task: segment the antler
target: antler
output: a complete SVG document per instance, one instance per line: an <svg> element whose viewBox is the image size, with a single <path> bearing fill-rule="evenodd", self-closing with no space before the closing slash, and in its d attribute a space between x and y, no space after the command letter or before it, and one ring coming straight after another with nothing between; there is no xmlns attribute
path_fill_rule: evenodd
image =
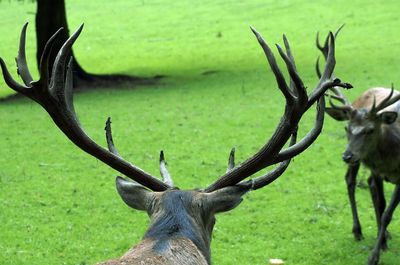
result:
<svg viewBox="0 0 400 265"><path fill-rule="evenodd" d="M85 133L80 125L73 106L72 77L72 58L70 58L67 66L67 59L70 53L72 45L77 39L83 28L83 23L76 31L62 46L55 59L51 75L49 77L48 67L50 52L54 42L62 29L60 29L48 40L41 58L39 70L40 76L39 80L33 82L26 62L25 53L25 41L27 22L23 28L21 34L19 50L17 61L18 72L25 85L20 84L13 79L8 70L3 60L0 57L0 63L5 81L9 87L39 103L49 114L55 123L64 134L75 144L84 151L95 157L116 170L137 182L155 191L162 191L173 187L171 183L165 183L145 172L122 158L115 147L111 135L110 120L108 119L106 126L106 134L109 150L102 147L97 144Z"/></svg>
<svg viewBox="0 0 400 265"><path fill-rule="evenodd" d="M371 114L376 114L381 110L387 107L400 100L400 94L393 97L394 91L394 86L392 83L391 90L391 91L387 97L385 97L376 107L375 97L374 99L372 107L370 111Z"/></svg>
<svg viewBox="0 0 400 265"><path fill-rule="evenodd" d="M328 56L329 50L329 41L330 33L325 39L323 47L320 43L319 38L319 32L317 32L316 40L316 44L317 48L321 51L326 61ZM342 24L335 32L333 35L336 40L337 36L341 30L345 25L346 24ZM320 72L319 67L319 64L317 64L317 72L321 73ZM321 76L320 74L319 77Z"/></svg>
<svg viewBox="0 0 400 265"><path fill-rule="evenodd" d="M353 109L350 102L338 87L333 87L329 89L333 94L329 93L325 93L327 94L325 95L329 97L329 102L332 109L340 109L350 111L354 110ZM328 53L328 49L329 49L328 45L329 33L328 35L325 39L323 47L320 43L319 38L319 32L317 32L316 43L317 48L320 50L326 61L327 59ZM321 77L321 72L319 66L319 58L321 57L318 57L316 63L316 69L317 75L320 79ZM334 34L334 38L336 39L339 33L344 26L346 24L342 24L336 31ZM343 106L338 106L333 103L332 99L339 101L342 105ZM331 78L334 78L333 72Z"/></svg>
<svg viewBox="0 0 400 265"><path fill-rule="evenodd" d="M232 148L229 156L228 165L226 172L228 172L234 168L235 166L235 148Z"/></svg>
<svg viewBox="0 0 400 265"><path fill-rule="evenodd" d="M165 160L164 153L162 150L160 153L160 173L163 179L164 183L168 184L171 188L172 187L174 186L172 178L170 175L166 166L167 164Z"/></svg>
<svg viewBox="0 0 400 265"><path fill-rule="evenodd" d="M350 104L348 102L344 102L341 96L338 96L326 93L326 95L324 95L329 97L330 108L326 108L329 109L333 109L346 111L349 113L351 113L354 109L354 107ZM344 105L339 106L335 104L332 100L332 98L337 100L341 102ZM341 95L343 94L341 93L340 93Z"/></svg>
<svg viewBox="0 0 400 265"><path fill-rule="evenodd" d="M274 133L265 145L254 155L238 166L228 171L215 182L205 189L207 193L224 187L234 185L264 168L277 163L282 162L276 169L267 174L252 181L253 189L260 188L270 183L278 177L285 170L289 163L291 158L308 148L318 135L322 128L325 106L323 95L327 89L337 86L341 87L350 88L351 84L343 83L338 79L330 80L335 65L334 46L334 35L330 33L328 41L329 45L328 48L327 59L324 71L317 85L310 95L307 95L305 87L301 79L297 73L295 63L287 39L283 36L286 52L278 45L276 45L281 57L285 63L291 79L290 86L288 86L277 64L274 56L271 50L262 37L252 26L251 29L255 35L265 54L276 79L278 86L286 100L286 105L284 114ZM316 123L313 129L299 142L295 144L298 124L302 116L318 99L317 116ZM290 137L292 138L290 145L287 149L281 150Z"/></svg>
<svg viewBox="0 0 400 265"><path fill-rule="evenodd" d="M277 48L287 67L290 77L290 85L288 86L276 62L274 55L259 33L255 29L251 28L263 49L268 61L275 76L279 87L286 100L285 112L273 135L269 140L255 155L236 167L234 163L234 149L231 153L227 172L204 191L209 192L224 187L237 184L251 185L254 190L269 184L281 175L290 163L290 159L308 148L322 130L325 105L323 94L326 90L336 86L350 88L351 84L343 83L338 79L330 80L335 66L334 45L334 36L330 32L328 52L325 68L315 89L308 95L301 79L297 73L295 63L287 38L283 36L286 52L277 44ZM18 71L25 85L16 82L9 73L4 61L0 58L0 63L6 83L17 92L21 93L39 103L49 114L55 123L70 140L83 150L135 181L155 191L162 191L173 187L172 180L167 170L163 152L160 153L160 172L165 182L161 181L128 162L121 157L114 144L111 131L111 122L108 118L105 129L108 150L98 145L87 136L80 125L73 106L72 87L72 57L67 66L67 58L73 44L81 33L83 25L65 42L58 53L50 77L48 70L49 55L53 44L61 29L52 36L47 43L42 55L39 69L40 77L38 81L33 81L26 63L25 52L25 39L27 23L25 24L22 31L17 61ZM303 114L318 100L316 121L312 130L300 141L296 143L298 124ZM243 182L243 180L264 168L279 163L281 164L270 172L253 180ZM289 147L282 150L289 138L291 138Z"/></svg>

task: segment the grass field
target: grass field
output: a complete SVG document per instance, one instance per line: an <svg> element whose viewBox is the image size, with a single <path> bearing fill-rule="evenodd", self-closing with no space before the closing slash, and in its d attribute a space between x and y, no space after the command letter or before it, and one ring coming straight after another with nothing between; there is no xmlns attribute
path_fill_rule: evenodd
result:
<svg viewBox="0 0 400 265"><path fill-rule="evenodd" d="M255 26L270 44L281 42L282 32L287 35L292 46L301 77L310 89L316 84L314 65L318 52L314 44L316 31L325 33L347 23L337 41L337 76L356 87L347 94L353 99L369 86L400 86L399 1L247 1L243 3L236 1L89 1L67 0L67 12L71 31L85 21L84 31L74 47L77 58L88 71L99 73L124 73L146 76L169 75L156 86L112 88L76 93L75 103L82 125L97 142L105 144L103 129L106 118L111 115L116 144L123 156L150 173L158 175L158 154L161 149L165 150L170 172L178 186L182 188L205 187L224 172L230 148L236 147L238 161L242 161L256 151L270 136L281 116L284 102L262 52L248 26ZM114 184L116 172L80 151L62 135L42 109L33 102L24 99L0 103L0 264L92 264L121 255L141 238L149 221L145 213L130 210L117 195ZM293 161L290 167L280 179L264 189L246 195L245 201L234 211L219 216L213 236L212 249L213 264L268 264L268 258L283 258L288 265L365 264L376 237L375 219L368 189L357 189L357 196L365 240L356 243L351 233L351 217L343 176L346 168L339 158L346 144L343 127L327 117L323 133L312 147ZM34 3L3 0L0 4L0 54L13 70L20 29L25 21L31 22L28 32L27 53L30 67L35 70ZM389 243L390 250L382 255L381 264L396 265L400 257L400 215L397 211L389 229L393 235ZM303 133L312 126L313 112L300 124ZM0 97L12 93L0 80ZM369 174L364 168L359 175L365 181ZM386 185L388 197L393 186Z"/></svg>

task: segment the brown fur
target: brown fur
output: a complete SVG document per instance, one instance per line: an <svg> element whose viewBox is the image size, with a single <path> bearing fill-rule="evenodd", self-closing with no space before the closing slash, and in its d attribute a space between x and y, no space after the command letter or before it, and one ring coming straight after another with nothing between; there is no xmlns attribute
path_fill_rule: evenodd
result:
<svg viewBox="0 0 400 265"><path fill-rule="evenodd" d="M389 95L391 90L387 88L377 87L369 89L365 92L352 103L352 105L355 109L359 109L364 108L369 109L372 107L375 97L376 104L380 103L381 101ZM400 93L398 91L394 91L393 96L394 96ZM393 106L389 106L388 108L392 107Z"/></svg>
<svg viewBox="0 0 400 265"><path fill-rule="evenodd" d="M194 244L188 239L181 237L169 240L167 248L161 252L155 251L154 248L155 241L150 239L145 239L135 246L119 259L98 263L98 265L174 265L208 265L207 261Z"/></svg>

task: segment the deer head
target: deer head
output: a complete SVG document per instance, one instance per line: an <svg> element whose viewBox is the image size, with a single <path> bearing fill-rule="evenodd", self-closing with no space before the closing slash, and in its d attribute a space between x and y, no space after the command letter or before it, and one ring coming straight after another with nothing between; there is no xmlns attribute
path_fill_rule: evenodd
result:
<svg viewBox="0 0 400 265"><path fill-rule="evenodd" d="M326 112L333 118L339 121L349 121L345 127L348 141L346 149L342 156L343 160L347 163L353 164L365 159L372 150L376 150L384 132L388 127L386 126L393 124L396 120L398 115L397 111L392 110L390 106L398 101L400 97L399 93L394 91L393 86L391 90L385 89L373 89L369 90L362 95L351 105L347 103L339 106L334 104L332 98L330 98L330 107L326 108ZM344 95L339 96L344 98Z"/></svg>
<svg viewBox="0 0 400 265"><path fill-rule="evenodd" d="M270 48L255 29L251 28L264 52L275 76L280 90L286 101L285 111L274 133L259 151L238 166L234 163L234 149L230 153L227 171L214 182L204 189L182 190L175 186L168 172L163 151L160 155L160 170L163 182L122 158L114 144L111 128L111 121L109 117L105 126L107 149L94 142L83 130L74 111L72 85L72 59L68 59L71 48L81 32L83 25L63 44L54 62L51 75L48 70L50 50L61 29L55 33L47 43L41 58L39 80L33 81L26 63L25 52L25 40L26 24L22 30L17 61L18 72L24 84L17 83L10 74L3 60L0 57L0 63L4 78L9 87L39 103L48 113L60 130L76 145L84 151L105 163L130 179L116 178L117 191L127 205L138 210L146 211L151 219L151 224L144 237L152 242L154 251L163 252L170 242L181 238L190 239L210 264L210 247L211 235L215 221L215 214L231 210L240 204L242 197L246 192L264 187L278 178L287 168L292 158L307 149L315 140L321 131L323 123L325 104L323 95L327 89L338 86L348 88L352 86L337 79L330 80L335 64L334 49L334 37L330 33L326 66L317 85L308 96L302 81L297 72L293 56L285 35L283 39L286 51L277 45L278 50L286 65L290 78L290 85L287 84ZM304 113L318 100L315 125L300 141L296 141L298 125ZM279 165L264 175L249 180L245 180L262 169L279 164ZM285 148L287 141L290 145Z"/></svg>
<svg viewBox="0 0 400 265"><path fill-rule="evenodd" d="M330 88L326 95L329 99L330 107L326 107L326 113L337 121L349 121L345 127L348 140L348 145L342 157L346 163L354 164L365 158L371 150L374 150L382 136L385 125L390 125L397 120L398 112L387 108L397 102L400 98L399 92L395 91L392 84L391 90L381 88L371 89L363 94L352 104L342 92L340 88L336 87ZM325 40L324 45L319 44L319 36L317 33L316 44L317 48L321 51L326 60L327 56L329 35ZM321 74L319 68L319 60L317 60L316 67L317 74L320 78ZM343 25L335 32L334 37L336 38L338 34L344 25ZM341 105L335 104L335 101Z"/></svg>

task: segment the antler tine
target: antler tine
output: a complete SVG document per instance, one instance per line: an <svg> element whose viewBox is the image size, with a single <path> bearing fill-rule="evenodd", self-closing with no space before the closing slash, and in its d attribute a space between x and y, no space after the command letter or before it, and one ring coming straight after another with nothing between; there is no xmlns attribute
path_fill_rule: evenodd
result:
<svg viewBox="0 0 400 265"><path fill-rule="evenodd" d="M30 84L33 80L28 67L26 57L25 49L26 35L26 30L28 25L28 21L27 23L25 23L22 29L20 37L19 49L18 54L15 60L16 60L17 66L17 71L26 86L30 86Z"/></svg>
<svg viewBox="0 0 400 265"><path fill-rule="evenodd" d="M349 111L349 112L353 110L354 108L349 104L345 104L342 106L338 106L333 103L332 98L335 96L333 95L328 95L329 99L329 102L332 109L343 110ZM342 102L340 97L337 97L338 100Z"/></svg>
<svg viewBox="0 0 400 265"><path fill-rule="evenodd" d="M284 44L286 51L287 56L290 60L291 63L295 71L297 71L293 54L292 53L290 46L285 34L283 34L283 38ZM297 91L295 88L295 84L292 82L294 82L291 77L290 82L290 87L293 92L295 96L298 96Z"/></svg>
<svg viewBox="0 0 400 265"><path fill-rule="evenodd" d="M7 85L11 88L17 92L21 93L28 96L29 95L30 87L20 84L16 81L13 78L8 70L8 69L5 63L1 57L0 59L0 64L2 71L4 79Z"/></svg>
<svg viewBox="0 0 400 265"><path fill-rule="evenodd" d="M19 74L25 85L20 84L13 79L8 70L3 60L0 57L0 62L4 78L8 86L13 89L17 92L21 93L40 103L43 100L37 99L40 97L40 93L34 93L39 89L38 86L42 89L42 93L46 93L48 86L48 82L49 76L47 68L49 55L54 41L59 33L62 29L61 27L47 42L43 53L41 59L40 68L39 66L40 79L37 81L32 81L31 75L30 75L26 61L25 48L26 31L28 24L27 22L23 27L21 32L19 49L17 58L16 59Z"/></svg>
<svg viewBox="0 0 400 265"><path fill-rule="evenodd" d="M166 162L165 160L164 153L161 149L160 154L160 173L163 179L164 183L165 183L171 187L173 187L174 186L172 178L169 173L166 166Z"/></svg>
<svg viewBox="0 0 400 265"><path fill-rule="evenodd" d="M392 83L391 90L388 96L386 97L379 103L378 108L382 105L383 105L383 106L387 104L390 99L393 96L394 92L394 88Z"/></svg>
<svg viewBox="0 0 400 265"><path fill-rule="evenodd" d="M49 66L49 60L54 43L59 35L63 29L62 27L56 31L46 43L43 52L41 56L39 67L39 72L40 76L39 80L34 83L34 85L41 85L47 89L47 88L49 84L48 82L50 78L49 75L49 69L48 64ZM67 66L72 69L72 65L70 66L71 65Z"/></svg>
<svg viewBox="0 0 400 265"><path fill-rule="evenodd" d="M318 78L321 78L322 75L319 67L319 62L320 56L317 57L317 58L315 67Z"/></svg>
<svg viewBox="0 0 400 265"><path fill-rule="evenodd" d="M381 106L379 106L379 108L380 110L385 108L395 103L400 100L400 94L398 95L397 95L391 99L389 100L388 101L385 105Z"/></svg>
<svg viewBox="0 0 400 265"><path fill-rule="evenodd" d="M25 23L21 31L20 38L18 54L15 59L17 64L17 71L24 83L23 85L14 80L12 76L8 70L6 65L2 58L0 58L0 64L5 82L11 88L17 92L21 93L31 98L31 93L32 91L31 86L32 78L29 71L26 60L25 50L26 30L29 23Z"/></svg>
<svg viewBox="0 0 400 265"><path fill-rule="evenodd" d="M289 159L299 154L305 150L316 140L318 136L321 132L323 127L325 107L325 101L324 97L320 97L319 101L318 99L317 109L314 127L297 143L290 144L289 147L279 152L275 159L275 163L281 162L285 160Z"/></svg>
<svg viewBox="0 0 400 265"><path fill-rule="evenodd" d="M287 67L290 76L292 89L298 100L303 100L307 101L307 95L305 87L301 79L298 75L296 71L296 66L295 68L294 60L289 57L289 56L285 54L280 45L276 44L276 46Z"/></svg>
<svg viewBox="0 0 400 265"><path fill-rule="evenodd" d="M332 32L331 33L330 31L328 40L329 40L328 52L327 54L325 68L321 78L321 81L324 81L330 78L333 73L334 68L336 64L335 55L335 40L334 36ZM318 86L320 85L319 83Z"/></svg>
<svg viewBox="0 0 400 265"><path fill-rule="evenodd" d="M111 119L109 116L106 121L106 124L104 129L106 132L106 139L108 150L115 155L121 158L122 158L114 144L112 133L111 124ZM141 185L138 183L132 179L132 182L136 184L137 185ZM117 178L122 178L119 176L117 176Z"/></svg>
<svg viewBox="0 0 400 265"><path fill-rule="evenodd" d="M320 43L319 38L319 32L317 32L316 39L316 44L317 48L321 51L324 56L325 60L327 57L329 48L328 47L329 34L325 39L323 47Z"/></svg>
<svg viewBox="0 0 400 265"><path fill-rule="evenodd" d="M228 166L226 172L228 172L234 168L235 166L235 148L232 148L230 152L228 163Z"/></svg>
<svg viewBox="0 0 400 265"><path fill-rule="evenodd" d="M283 75L280 70L277 64L274 56L271 50L260 34L256 31L256 29L251 26L250 27L252 31L256 37L264 52L270 65L271 69L275 75L278 86L284 95L288 103L289 104L293 104L294 96L288 87L285 80Z"/></svg>
<svg viewBox="0 0 400 265"><path fill-rule="evenodd" d="M108 117L105 128L107 145L110 152L119 157L121 157L119 153L114 144L111 127L111 119L112 118ZM160 164L160 173L162 177L165 184L171 187L173 187L173 181L167 169L166 164L164 153L161 149L160 154L160 160L159 158Z"/></svg>
<svg viewBox="0 0 400 265"><path fill-rule="evenodd" d="M106 138L108 149L110 152L119 157L120 157L120 155L114 144L113 138L112 136L111 123L111 119L109 116L107 119L105 128L104 128L106 132Z"/></svg>
<svg viewBox="0 0 400 265"><path fill-rule="evenodd" d="M336 39L339 33L345 25L345 23L344 23L335 31L334 35L335 39Z"/></svg>
<svg viewBox="0 0 400 265"><path fill-rule="evenodd" d="M331 105L331 106L335 106L335 108L348 108L353 109L350 102L347 98L338 87L333 87L328 90L334 94L328 93L327 93L324 95L329 97L329 101ZM334 99L340 102L344 106L340 107L333 104L332 99ZM349 85L348 87L345 88L349 88Z"/></svg>
<svg viewBox="0 0 400 265"><path fill-rule="evenodd" d="M68 64L66 76L65 85L64 96L65 104L67 108L70 112L75 114L75 109L73 103L73 71L72 73L73 65L73 59L71 56ZM77 117L76 120L78 120Z"/></svg>
<svg viewBox="0 0 400 265"><path fill-rule="evenodd" d="M53 67L50 82L47 71L48 57L53 43L59 32L55 33L51 39L47 42L44 54L42 53L40 71L41 76L38 81L30 82L30 86L25 86L17 83L10 75L3 60L0 59L0 63L6 83L13 89L31 98L40 104L49 114L55 123L64 134L76 145L84 151L97 158L106 164L135 181L152 190L157 191L162 191L171 188L171 187L120 157L113 143L112 140L110 122L106 128L108 146L114 147L110 151L98 145L90 138L89 138L80 125L73 106L72 77L72 68L73 62L71 57L66 67L66 62L72 46L82 30L83 24L64 43L57 55Z"/></svg>
<svg viewBox="0 0 400 265"><path fill-rule="evenodd" d="M329 49L329 37L330 39L329 33L325 39L323 47L319 41L319 32L317 32L316 40L316 44L317 48L321 51L324 56L324 57L326 60L328 55ZM335 37L335 40L341 30L345 25L346 24L342 24L335 32L333 35L334 39Z"/></svg>
<svg viewBox="0 0 400 265"><path fill-rule="evenodd" d="M283 40L287 55L290 60L292 64L294 69L296 70L296 67L294 58L291 50L290 45L285 34L283 34Z"/></svg>
<svg viewBox="0 0 400 265"><path fill-rule="evenodd" d="M317 48L321 51L326 61L327 59L330 45L329 44L329 40L331 36L330 32L325 39L323 47L320 43L319 38L319 32L317 32L316 39L316 44ZM319 66L319 57L318 55L316 66L316 71L319 78L321 78L321 72ZM335 40L338 34L344 26L346 24L342 24L333 35L334 39L335 37Z"/></svg>
<svg viewBox="0 0 400 265"><path fill-rule="evenodd" d="M376 97L375 94L373 98L373 102L370 112L373 113L377 113L378 111L376 109Z"/></svg>
<svg viewBox="0 0 400 265"><path fill-rule="evenodd" d="M338 101L343 104L346 104L345 98L344 100L342 97L338 96L335 94L325 93L325 96L329 97L330 101L332 100L330 99L334 99Z"/></svg>
<svg viewBox="0 0 400 265"><path fill-rule="evenodd" d="M64 94L65 90L65 71L66 61L70 53L72 46L82 31L84 24L81 25L65 42L62 46L57 55L54 61L52 72L52 76L50 82L49 91L52 95L60 100L65 100Z"/></svg>
<svg viewBox="0 0 400 265"><path fill-rule="evenodd" d="M291 161L291 159L289 159L282 162L274 169L270 171L264 175L260 177L254 178L256 179L251 180L251 188L252 190L256 190L261 188L270 184L277 179L285 172L289 165Z"/></svg>

